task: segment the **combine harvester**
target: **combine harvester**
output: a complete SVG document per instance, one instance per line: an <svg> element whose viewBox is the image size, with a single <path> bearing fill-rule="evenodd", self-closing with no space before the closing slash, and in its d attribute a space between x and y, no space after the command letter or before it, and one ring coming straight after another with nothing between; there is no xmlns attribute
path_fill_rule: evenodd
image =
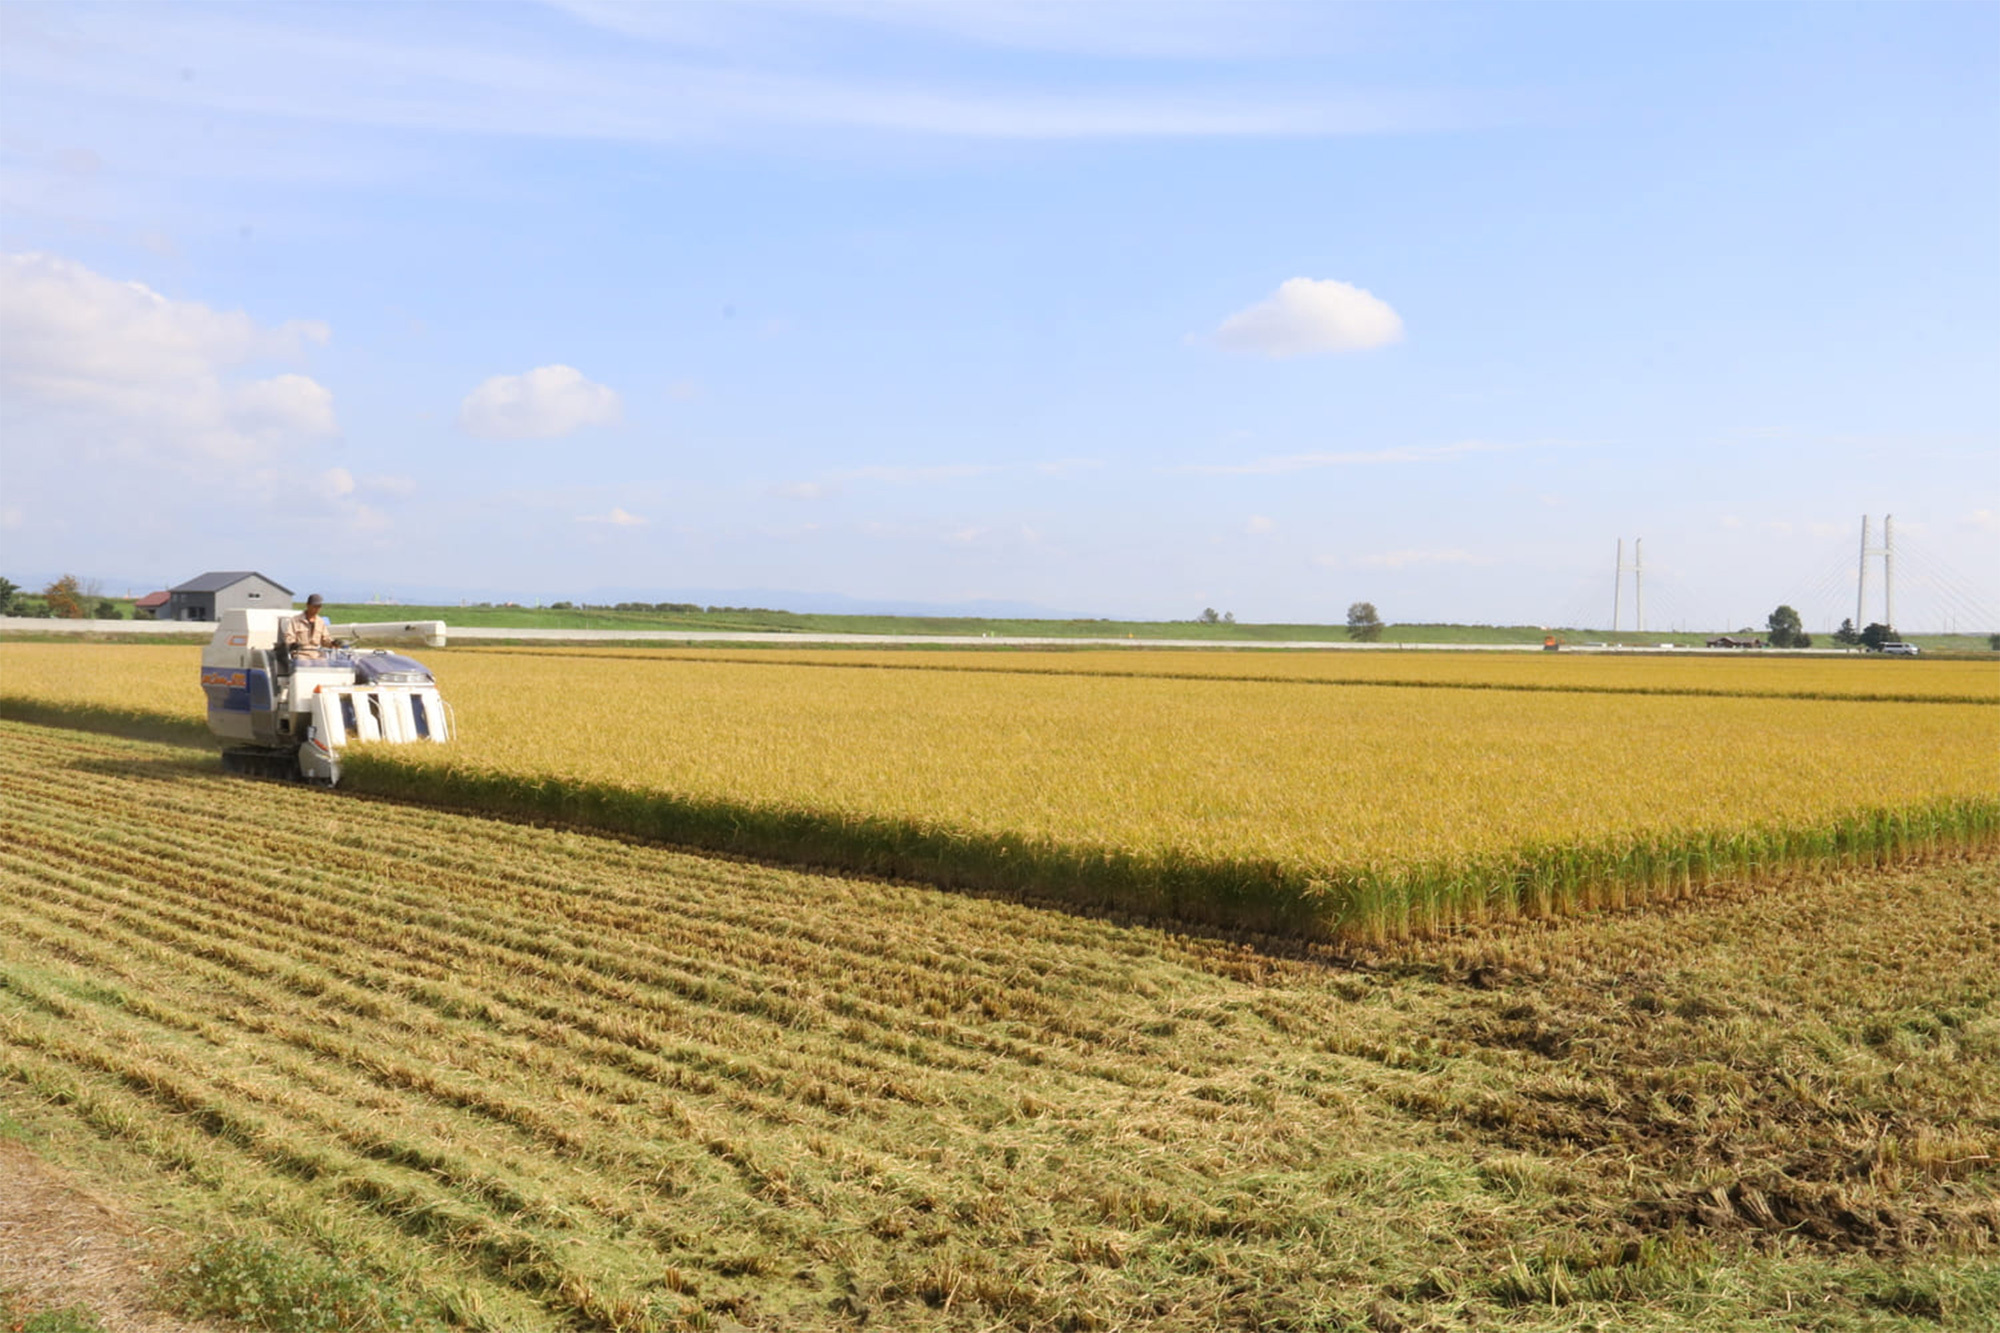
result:
<svg viewBox="0 0 2000 1333"><path fill-rule="evenodd" d="M341 773L339 750L350 740L402 743L446 741L456 728L430 671L414 659L379 648L360 649L346 645L354 639L420 640L431 647L444 647L447 629L442 621L360 623L342 626L342 646L310 652L291 652L281 640L289 612L261 609L226 611L202 656L201 677L210 729L230 744L221 756L226 771L336 785Z"/></svg>

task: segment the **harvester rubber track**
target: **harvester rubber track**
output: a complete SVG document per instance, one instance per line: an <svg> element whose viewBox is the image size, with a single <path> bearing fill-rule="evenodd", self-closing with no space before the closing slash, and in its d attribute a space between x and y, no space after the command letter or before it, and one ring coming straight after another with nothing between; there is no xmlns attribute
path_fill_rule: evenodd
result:
<svg viewBox="0 0 2000 1333"><path fill-rule="evenodd" d="M233 747L222 750L222 766L226 772L263 779L301 783L309 781L300 770L296 751L245 747Z"/></svg>

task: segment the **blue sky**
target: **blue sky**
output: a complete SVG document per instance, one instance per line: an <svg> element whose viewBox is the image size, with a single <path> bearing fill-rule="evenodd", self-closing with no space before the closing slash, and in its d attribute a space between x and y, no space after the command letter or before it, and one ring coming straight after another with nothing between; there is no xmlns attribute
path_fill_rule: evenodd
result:
<svg viewBox="0 0 2000 1333"><path fill-rule="evenodd" d="M1860 515L1895 515L1902 628L2000 628L2000 6L1115 4L810 0L652 5L586 0L546 5L0 5L0 573L32 585L69 570L123 593L240 566L339 597L673 600L773 593L794 604L1003 604L1098 616L1338 621L1361 598L1392 619L1608 625L1617 540L1644 538L1649 627L1750 625L1789 600L1816 630L1851 612Z"/></svg>

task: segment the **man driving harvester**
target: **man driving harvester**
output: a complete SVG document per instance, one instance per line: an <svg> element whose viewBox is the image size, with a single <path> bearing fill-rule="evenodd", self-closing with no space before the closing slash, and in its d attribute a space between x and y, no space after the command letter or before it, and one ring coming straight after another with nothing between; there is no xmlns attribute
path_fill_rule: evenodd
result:
<svg viewBox="0 0 2000 1333"><path fill-rule="evenodd" d="M286 620L284 628L284 644L295 656L318 657L326 649L338 646L332 635L328 622L319 616L323 598L316 592L309 595L303 612Z"/></svg>

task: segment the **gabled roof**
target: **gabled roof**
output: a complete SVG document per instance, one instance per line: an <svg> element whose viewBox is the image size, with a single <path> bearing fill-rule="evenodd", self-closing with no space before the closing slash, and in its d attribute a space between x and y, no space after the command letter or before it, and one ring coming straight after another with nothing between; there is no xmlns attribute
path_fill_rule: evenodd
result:
<svg viewBox="0 0 2000 1333"><path fill-rule="evenodd" d="M210 593L219 592L251 577L262 578L280 591L290 594L292 590L276 583L256 571L210 571L175 587L170 591L182 593Z"/></svg>
<svg viewBox="0 0 2000 1333"><path fill-rule="evenodd" d="M157 591L136 599L134 605L139 608L152 608L164 605L170 600L170 593L166 591Z"/></svg>

